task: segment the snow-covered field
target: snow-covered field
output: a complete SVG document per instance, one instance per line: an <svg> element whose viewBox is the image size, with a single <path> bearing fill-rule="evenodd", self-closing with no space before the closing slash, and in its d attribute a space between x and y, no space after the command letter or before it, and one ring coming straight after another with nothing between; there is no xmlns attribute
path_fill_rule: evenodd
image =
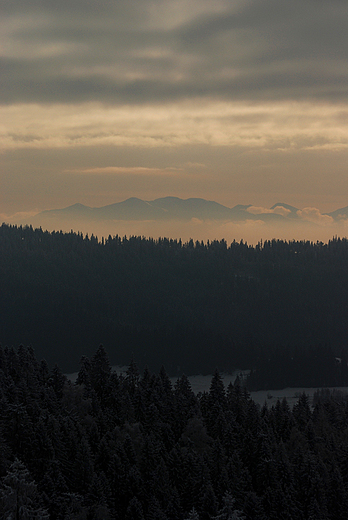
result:
<svg viewBox="0 0 348 520"><path fill-rule="evenodd" d="M195 375L193 376L187 376L190 382L193 390L196 394L200 392L209 391L210 386L213 375ZM234 382L238 374L245 374L249 371L240 372L242 371L237 371L233 374L222 374L222 375L226 388L230 382ZM129 366L114 366L111 368L119 374L125 374ZM78 374L77 372L70 374L66 374L70 381L75 382ZM169 378L174 386L178 378L176 377Z"/></svg>
<svg viewBox="0 0 348 520"><path fill-rule="evenodd" d="M287 388L276 390L250 392L251 397L255 402L261 406L263 406L266 402L268 406L273 406L278 400L282 400L285 396L289 405L292 406L296 403L300 394L304 393L308 395L311 401L314 394L319 388L310 388L300 387L298 388ZM204 376L200 375L190 376L187 378L189 379L193 390L196 394L200 392L209 391L212 375ZM226 389L230 382L234 382L237 376L242 372L238 371L233 374L221 374L226 387ZM348 388L344 387L335 389L348 393ZM176 378L171 378L173 384L176 380Z"/></svg>
<svg viewBox="0 0 348 520"><path fill-rule="evenodd" d="M309 396L310 400L318 389L319 388L307 388L301 387L299 388L286 388L279 390L262 391L252 392L250 394L253 400L262 407L266 401L268 407L276 404L277 400L281 400L285 397L287 400L289 405L292 406L296 403L300 394L304 392ZM212 375L196 375L192 376L188 376L193 391L197 394L200 392L209 391L212 378ZM242 371L237 371L233 374L222 374L222 376L226 389L230 382L234 383L235 379ZM125 373L128 367L126 366L114 366L113 368L118 374ZM67 374L68 379L74 382L77 377L77 373ZM342 387L334 389L348 393L348 387ZM170 378L173 385L176 383L177 377Z"/></svg>

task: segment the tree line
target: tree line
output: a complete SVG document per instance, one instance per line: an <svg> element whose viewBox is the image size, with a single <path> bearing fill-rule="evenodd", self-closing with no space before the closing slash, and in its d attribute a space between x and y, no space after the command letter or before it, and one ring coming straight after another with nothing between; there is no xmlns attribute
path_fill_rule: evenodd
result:
<svg viewBox="0 0 348 520"><path fill-rule="evenodd" d="M112 364L126 364L132 355L141 370L147 365L152 371L158 371L163 363L170 375L202 373L209 374L217 366L222 372L237 369L253 369L249 387L278 386L284 380L290 385L296 383L306 386L306 380L311 376L311 385L348 384L346 369L348 326L348 268L348 239L334 238L327 243L317 242L271 240L251 246L242 241L228 244L223 240L204 243L163 238L123 237L116 235L103 239L78 233L49 232L29 227L20 227L3 224L0 228L0 340L5 345L16 347L20 344L33 346L38 357L46 359L51 368L57 362L64 372L76 372L81 355L91 356L98 344L103 343L108 350ZM276 371L282 377L270 382Z"/></svg>

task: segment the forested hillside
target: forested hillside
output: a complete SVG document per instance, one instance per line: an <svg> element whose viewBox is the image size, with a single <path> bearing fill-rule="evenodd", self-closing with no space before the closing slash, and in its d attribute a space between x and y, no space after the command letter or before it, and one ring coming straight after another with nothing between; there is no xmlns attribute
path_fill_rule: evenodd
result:
<svg viewBox="0 0 348 520"><path fill-rule="evenodd" d="M156 375L146 370L140 375L133 361L123 377L112 371L104 347L99 347L91 358L83 358L76 384L69 383L57 365L51 371L45 362L37 362L30 347L0 348L0 517L60 520L238 520L346 520L348 503L348 398L340 393L318 392L313 409L303 393L291 411L285 399L271 408L257 406L238 380L226 390L218 371L213 376L209 392L195 396L185 375L180 377L173 387L163 367Z"/></svg>
<svg viewBox="0 0 348 520"><path fill-rule="evenodd" d="M16 227L3 224L0 228L0 340L4 346L32 345L38 358L45 358L51 367L57 362L65 372L76 371L82 355L90 356L99 344L103 344L109 353L112 364L127 364L132 356L142 370L145 365L157 372L163 363L170 375L201 373L211 373L216 366L223 371L246 368L253 369L249 387L266 387L297 384L307 386L348 384L345 348L348 338L348 240L335 238L328 243L268 241L253 247L241 242L228 244L224 241L183 243L177 240L113 236L101 241L78 233L47 232L29 227ZM270 379L276 372L279 381L271 383Z"/></svg>

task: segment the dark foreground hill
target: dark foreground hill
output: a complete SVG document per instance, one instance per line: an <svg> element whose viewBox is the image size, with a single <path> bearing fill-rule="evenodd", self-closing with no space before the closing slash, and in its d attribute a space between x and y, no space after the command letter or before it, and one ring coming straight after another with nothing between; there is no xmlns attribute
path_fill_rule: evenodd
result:
<svg viewBox="0 0 348 520"><path fill-rule="evenodd" d="M157 375L145 370L141 376L133 362L123 377L113 373L105 350L100 346L92 357L83 359L76 384L69 383L57 366L50 370L45 362L37 362L30 347L17 349L0 348L0 517L4 519L71 520L310 520L346 520L348 503L348 477L347 464L348 442L348 399L343 393L318 392L312 408L303 393L291 410L285 399L271 408L257 406L238 380L225 389L219 372L214 373L209 392L195 396L185 375L180 377L173 387L163 367Z"/></svg>
<svg viewBox="0 0 348 520"><path fill-rule="evenodd" d="M38 357L46 359L50 366L57 362L65 372L77 371L81 355L90 355L101 342L109 351L112 364L126 364L132 355L142 369L146 365L157 371L163 363L170 374L211 373L216 366L225 371L245 368L254 369L250 384L258 387L307 386L348 384L346 350L348 335L348 240L334 239L327 243L271 241L252 247L244 243L216 241L207 244L190 241L184 244L179 240L111 237L102 241L77 233L47 232L37 229L1 225L0 230L0 338L3 345L32 345Z"/></svg>

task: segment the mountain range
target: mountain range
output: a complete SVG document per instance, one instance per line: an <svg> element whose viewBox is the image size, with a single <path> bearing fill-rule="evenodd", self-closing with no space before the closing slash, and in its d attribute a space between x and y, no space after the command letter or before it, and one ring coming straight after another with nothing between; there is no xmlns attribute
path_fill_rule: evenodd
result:
<svg viewBox="0 0 348 520"><path fill-rule="evenodd" d="M101 221L146 221L150 220L159 221L188 221L194 219L205 221L234 221L257 220L267 222L283 222L303 219L303 212L297 208L284 203L276 203L270 208L256 208L251 205L237 205L231 208L213 201L197 198L184 199L169 196L150 201L146 201L133 197L123 201L101 207L91 207L78 203L62 209L47 210L39 213L32 219L34 224L43 218L68 220ZM348 219L348 206L325 214L335 221Z"/></svg>

